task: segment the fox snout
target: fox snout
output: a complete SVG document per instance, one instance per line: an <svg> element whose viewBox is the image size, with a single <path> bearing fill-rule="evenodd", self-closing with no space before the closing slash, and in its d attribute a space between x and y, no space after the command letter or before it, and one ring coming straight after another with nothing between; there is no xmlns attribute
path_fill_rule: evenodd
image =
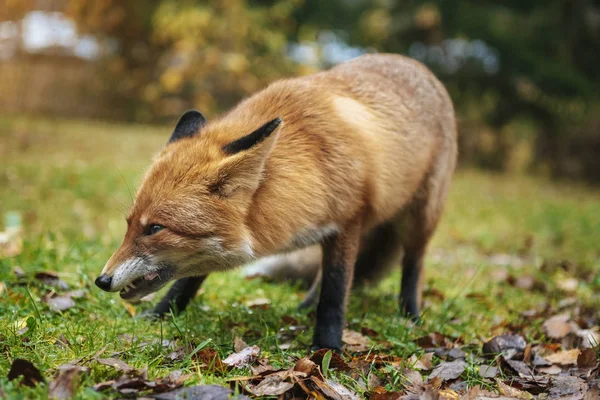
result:
<svg viewBox="0 0 600 400"><path fill-rule="evenodd" d="M112 281L112 277L110 276L104 275L100 275L95 281L96 286L105 291L109 292L111 288Z"/></svg>

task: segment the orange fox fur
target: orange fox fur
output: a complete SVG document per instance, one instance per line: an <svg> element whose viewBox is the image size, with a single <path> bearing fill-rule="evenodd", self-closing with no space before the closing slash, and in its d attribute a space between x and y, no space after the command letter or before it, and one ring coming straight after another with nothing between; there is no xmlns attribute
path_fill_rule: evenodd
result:
<svg viewBox="0 0 600 400"><path fill-rule="evenodd" d="M134 280L168 265L173 267L168 279L178 279L232 268L261 257L295 250L317 243L323 244L324 260L323 271L342 270L344 305L354 270L361 261L383 264L398 263L404 251L404 273L408 284L415 286L416 308L420 300L422 259L428 242L440 217L456 159L456 128L452 103L443 85L420 63L401 55L365 55L315 75L278 81L246 100L220 118L205 124L195 135L174 141L163 149L144 178L127 221L128 229L122 245L106 264L102 274L113 279L110 291L120 291ZM282 121L272 133L244 151L229 155L223 148L277 118ZM315 337L316 345L337 346L337 341ZM155 234L147 234L148 225L165 226ZM326 274L322 291L333 284Z"/></svg>

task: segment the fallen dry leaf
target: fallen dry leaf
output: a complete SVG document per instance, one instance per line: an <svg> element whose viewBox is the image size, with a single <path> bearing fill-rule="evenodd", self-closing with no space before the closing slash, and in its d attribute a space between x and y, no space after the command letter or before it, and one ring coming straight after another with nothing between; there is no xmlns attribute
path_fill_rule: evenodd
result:
<svg viewBox="0 0 600 400"><path fill-rule="evenodd" d="M216 385L207 385L205 386L194 386L176 389L176 390L158 394L152 397L156 400L177 400L181 399L194 400L201 400L205 399L210 400L228 400L232 399L237 400L250 400L250 398L241 394L232 398L233 392L231 389Z"/></svg>
<svg viewBox="0 0 600 400"><path fill-rule="evenodd" d="M34 387L39 383L45 381L39 369L34 366L30 361L22 359L15 359L12 364L8 374L8 380L13 380L19 377L23 377L20 384L32 387Z"/></svg>
<svg viewBox="0 0 600 400"><path fill-rule="evenodd" d="M504 371L510 373L510 375L516 375L523 378L526 377L531 377L534 375L532 371L527 364L522 361L514 360L508 360L504 359L503 361Z"/></svg>
<svg viewBox="0 0 600 400"><path fill-rule="evenodd" d="M573 349L571 350L566 350L560 351L554 354L549 355L545 357L548 361L554 364L565 365L576 365L578 357L580 354L580 349Z"/></svg>
<svg viewBox="0 0 600 400"><path fill-rule="evenodd" d="M505 358L512 358L516 354L525 350L526 346L526 341L522 336L515 334L505 334L496 336L484 343L483 348L483 354L503 354Z"/></svg>
<svg viewBox="0 0 600 400"><path fill-rule="evenodd" d="M209 348L204 348L196 353L192 358L193 359L199 362L209 371L215 371L221 373L225 372L227 370L227 366L222 362L216 350Z"/></svg>
<svg viewBox="0 0 600 400"><path fill-rule="evenodd" d="M103 365L111 367L117 370L125 372L129 372L134 370L135 369L123 361L119 359L113 358L98 358L94 360Z"/></svg>
<svg viewBox="0 0 600 400"><path fill-rule="evenodd" d="M74 397L74 393L76 392L79 381L79 377L84 373L89 371L89 368L71 364L65 364L58 367L58 372L54 380L49 383L49 398L60 399L70 399Z"/></svg>
<svg viewBox="0 0 600 400"><path fill-rule="evenodd" d="M577 366L580 368L595 368L598 364L598 357L599 355L597 350L591 348L587 348L580 352L577 358Z"/></svg>
<svg viewBox="0 0 600 400"><path fill-rule="evenodd" d="M43 272L38 272L34 275L35 279L36 279L47 285L55 287L62 290L68 290L68 284L59 278L58 273L51 271L41 271Z"/></svg>
<svg viewBox="0 0 600 400"><path fill-rule="evenodd" d="M270 303L271 303L270 299L264 298L258 298L250 301L246 303L247 306L252 309L257 309L266 310L270 308Z"/></svg>
<svg viewBox="0 0 600 400"><path fill-rule="evenodd" d="M291 389L295 385L292 383L286 382L282 376L278 374L271 374L264 378L261 382L256 385L250 385L246 386L246 390L247 390L252 394L256 396L277 396L282 394L286 392Z"/></svg>
<svg viewBox="0 0 600 400"><path fill-rule="evenodd" d="M250 368L253 375L258 375L266 372L275 371L275 369L273 366L269 364L269 360L265 358L257 360L258 365L251 366Z"/></svg>
<svg viewBox="0 0 600 400"><path fill-rule="evenodd" d="M150 381L147 376L147 368L143 369L130 371L125 373L116 379L96 384L93 388L97 391L104 391L108 389L113 389L123 395L130 396L136 395L141 391L145 392L150 391L154 393L159 393L173 390L183 385L184 381L189 378L189 375L182 375L180 370L173 371L169 376L162 378L158 378Z"/></svg>
<svg viewBox="0 0 600 400"><path fill-rule="evenodd" d="M376 331L370 328L366 327L362 326L364 327L361 327L361 333L372 338L375 338L379 336L379 333Z"/></svg>
<svg viewBox="0 0 600 400"><path fill-rule="evenodd" d="M376 393L372 394L369 398L369 400L399 400L404 398L404 393L400 392L387 392L384 388L382 393Z"/></svg>
<svg viewBox="0 0 600 400"><path fill-rule="evenodd" d="M553 339L561 339L567 335L571 332L571 325L569 324L570 316L565 314L559 314L561 315L556 315L546 320L542 326L542 328L546 336Z"/></svg>
<svg viewBox="0 0 600 400"><path fill-rule="evenodd" d="M569 376L556 376L551 379L549 392L548 393L548 398L553 399L567 399L565 398L574 399L582 399L589 389L588 385L584 380L577 377Z"/></svg>
<svg viewBox="0 0 600 400"><path fill-rule="evenodd" d="M304 373L307 375L314 375L316 374L320 375L320 372L318 367L316 363L311 360L307 358L303 358L299 360L298 360L295 365L294 367L294 371L296 371Z"/></svg>
<svg viewBox="0 0 600 400"><path fill-rule="evenodd" d="M484 378L494 378L498 375L499 371L499 368L494 366L485 365L481 365L480 367L479 365L479 375Z"/></svg>
<svg viewBox="0 0 600 400"><path fill-rule="evenodd" d="M562 372L562 368L556 365L553 365L549 367L539 368L538 371L549 375L556 375Z"/></svg>
<svg viewBox="0 0 600 400"><path fill-rule="evenodd" d="M420 347L425 349L441 347L448 348L452 347L453 342L450 339L438 332L431 332L427 336L421 337L415 340L415 341Z"/></svg>
<svg viewBox="0 0 600 400"><path fill-rule="evenodd" d="M237 336L234 339L234 351L238 353L242 351L244 348L248 347L248 346L245 341L241 338Z"/></svg>
<svg viewBox="0 0 600 400"><path fill-rule="evenodd" d="M346 329L344 329L342 337L342 342L346 345L345 350L352 352L366 352L371 348L371 344L370 339L358 332Z"/></svg>
<svg viewBox="0 0 600 400"><path fill-rule="evenodd" d="M257 346L244 347L240 352L231 354L227 358L223 360L223 363L232 367L242 367L248 365L257 359L260 353L260 348Z"/></svg>
<svg viewBox="0 0 600 400"><path fill-rule="evenodd" d="M329 365L329 369L336 369L342 371L348 371L351 369L346 362L342 358L338 353L332 352L332 356ZM311 361L322 367L322 363L324 355L330 350L327 349L320 349L313 353L310 358Z"/></svg>
<svg viewBox="0 0 600 400"><path fill-rule="evenodd" d="M512 387L504 383L500 379L496 379L497 384L499 393L506 396L517 399L532 399L533 395L529 393Z"/></svg>
<svg viewBox="0 0 600 400"><path fill-rule="evenodd" d="M456 379L463 373L465 369L467 364L464 360L458 360L450 362L443 362L434 368L432 372L429 376L429 380L437 377L444 381L452 380Z"/></svg>
<svg viewBox="0 0 600 400"><path fill-rule="evenodd" d="M68 310L76 305L75 301L70 297L66 296L55 296L45 300L51 310L55 312L62 312Z"/></svg>
<svg viewBox="0 0 600 400"><path fill-rule="evenodd" d="M423 386L423 378L420 372L410 369L406 368L402 370L402 378L401 383L407 390L412 391L417 388Z"/></svg>
<svg viewBox="0 0 600 400"><path fill-rule="evenodd" d="M414 363L413 368L419 370L431 370L433 367L433 353L426 353L423 355Z"/></svg>

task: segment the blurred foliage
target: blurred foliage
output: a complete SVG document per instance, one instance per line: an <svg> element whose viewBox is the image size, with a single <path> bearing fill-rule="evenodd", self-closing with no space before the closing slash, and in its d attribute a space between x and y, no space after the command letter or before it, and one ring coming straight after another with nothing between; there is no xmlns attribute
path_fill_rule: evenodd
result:
<svg viewBox="0 0 600 400"><path fill-rule="evenodd" d="M231 107L243 96L250 94L283 75L291 75L297 73L296 66L285 55L288 29L294 25L290 15L298 4L297 0L284 0L272 2L267 6L255 5L245 0L220 0L211 2L166 0L149 2L142 0L123 2L119 0L69 0L68 13L84 32L100 35L105 39L105 46L112 50L107 69L112 77L111 81L122 99L128 99L129 118L145 121L176 115L188 107L197 107L209 114Z"/></svg>
<svg viewBox="0 0 600 400"><path fill-rule="evenodd" d="M406 54L427 64L446 84L455 102L459 121L462 161L490 169L522 172L533 170L560 176L600 179L600 4L593 0L504 1L478 0L328 0L181 0L55 0L33 1L0 0L0 17L21 18L29 7L39 8L42 3L63 3L63 9L75 21L80 33L92 35L102 44L103 56L99 75L89 78L99 82L107 94L115 118L146 122L171 120L187 108L197 107L210 116L227 109L241 99L281 77L306 74L365 52L378 51Z"/></svg>

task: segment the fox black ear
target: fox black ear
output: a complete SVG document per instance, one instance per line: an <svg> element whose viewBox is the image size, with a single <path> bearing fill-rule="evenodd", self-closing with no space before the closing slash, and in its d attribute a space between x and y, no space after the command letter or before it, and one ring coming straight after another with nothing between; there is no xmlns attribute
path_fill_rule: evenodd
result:
<svg viewBox="0 0 600 400"><path fill-rule="evenodd" d="M177 124L170 138L168 143L174 142L185 137L189 137L193 136L198 133L201 128L207 123L206 118L199 111L195 110L189 110L182 115Z"/></svg>
<svg viewBox="0 0 600 400"><path fill-rule="evenodd" d="M247 150L258 144L270 136L278 127L282 123L282 118L275 118L275 119L265 124L253 132L222 147L222 149L226 154L231 155Z"/></svg>

